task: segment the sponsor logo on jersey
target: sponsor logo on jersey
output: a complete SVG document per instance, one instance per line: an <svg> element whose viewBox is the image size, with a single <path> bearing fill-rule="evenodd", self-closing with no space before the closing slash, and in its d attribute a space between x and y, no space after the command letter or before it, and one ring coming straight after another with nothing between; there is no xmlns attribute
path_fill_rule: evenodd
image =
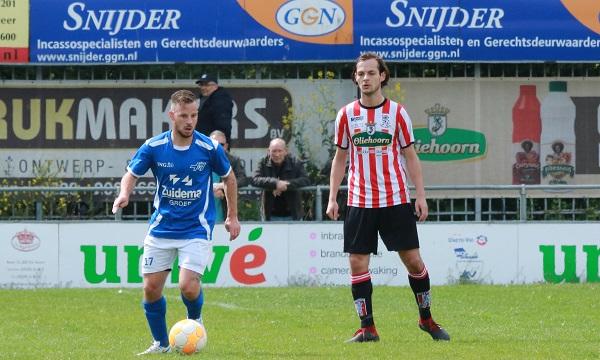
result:
<svg viewBox="0 0 600 360"><path fill-rule="evenodd" d="M189 200L194 200L200 198L201 194L202 194L202 190L188 190L178 189L161 185L162 188L161 195L163 197L171 199L182 200L186 199Z"/></svg>
<svg viewBox="0 0 600 360"><path fill-rule="evenodd" d="M373 133L363 132L358 133L352 136L352 141L355 146L360 147L375 147L387 146L391 145L392 141L392 135L388 133L382 132L373 131Z"/></svg>
<svg viewBox="0 0 600 360"><path fill-rule="evenodd" d="M174 167L174 163L170 162L157 162L157 166L159 167L168 168L172 168Z"/></svg>
<svg viewBox="0 0 600 360"><path fill-rule="evenodd" d="M196 163L191 165L190 168L194 171L202 171L205 167L207 163L202 161L200 161Z"/></svg>
<svg viewBox="0 0 600 360"><path fill-rule="evenodd" d="M350 117L350 122L362 121L363 120L363 116L362 115L360 116L354 116Z"/></svg>

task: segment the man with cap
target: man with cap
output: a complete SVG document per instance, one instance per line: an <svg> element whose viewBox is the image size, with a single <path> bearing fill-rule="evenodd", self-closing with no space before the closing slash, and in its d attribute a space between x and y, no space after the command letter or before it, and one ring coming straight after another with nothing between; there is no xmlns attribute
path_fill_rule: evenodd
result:
<svg viewBox="0 0 600 360"><path fill-rule="evenodd" d="M200 101L200 107L198 115L198 121L195 129L208 137L214 130L220 130L225 134L227 141L231 146L232 111L233 103L231 96L226 90L218 85L218 79L211 74L204 73L196 82L200 89L201 96Z"/></svg>

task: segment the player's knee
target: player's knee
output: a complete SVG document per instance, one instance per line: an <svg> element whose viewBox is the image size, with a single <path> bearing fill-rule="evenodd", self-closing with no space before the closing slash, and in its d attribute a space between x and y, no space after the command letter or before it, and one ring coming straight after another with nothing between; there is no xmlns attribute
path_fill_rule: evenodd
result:
<svg viewBox="0 0 600 360"><path fill-rule="evenodd" d="M192 300L198 297L200 289L199 283L195 282L186 282L184 283L180 283L179 286L181 292L183 296L187 299Z"/></svg>
<svg viewBox="0 0 600 360"><path fill-rule="evenodd" d="M423 262L420 257L414 257L416 258L411 258L406 260L405 262L405 266L406 266L408 272L412 274L417 274L422 272L425 266Z"/></svg>
<svg viewBox="0 0 600 360"><path fill-rule="evenodd" d="M152 302L153 302L159 299L162 295L162 287L156 284L151 283L147 283L146 285L145 283L143 289L144 293L144 297L147 301Z"/></svg>

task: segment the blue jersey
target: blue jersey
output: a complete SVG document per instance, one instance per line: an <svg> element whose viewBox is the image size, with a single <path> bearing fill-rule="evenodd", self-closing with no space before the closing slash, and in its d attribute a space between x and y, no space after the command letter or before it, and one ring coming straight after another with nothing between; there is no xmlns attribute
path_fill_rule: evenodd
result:
<svg viewBox="0 0 600 360"><path fill-rule="evenodd" d="M192 144L187 148L176 148L172 142L171 131L167 131L146 141L138 150L128 165L127 169L133 176L140 177L151 169L157 183L157 189L154 201L155 210L150 220L149 234L155 237L171 239L194 239L198 238L212 240L212 232L215 222L215 213L212 176L213 172L221 176L227 176L231 171L231 166L224 150L216 141L196 131L194 132Z"/></svg>

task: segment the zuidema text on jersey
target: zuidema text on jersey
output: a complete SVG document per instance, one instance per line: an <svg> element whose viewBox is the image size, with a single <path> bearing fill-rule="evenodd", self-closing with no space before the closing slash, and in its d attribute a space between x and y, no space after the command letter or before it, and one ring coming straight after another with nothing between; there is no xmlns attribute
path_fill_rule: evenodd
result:
<svg viewBox="0 0 600 360"><path fill-rule="evenodd" d="M82 2L75 2L68 5L67 12L68 19L63 21L63 29L70 31L107 31L109 35L113 36L123 31L154 30L168 30L179 29L178 21L181 17L181 11L176 9L102 9L86 10L86 5Z"/></svg>
<svg viewBox="0 0 600 360"><path fill-rule="evenodd" d="M166 198L175 199L190 199L194 200L199 198L202 194L202 190L185 190L173 188L170 188L162 184L162 187L161 195Z"/></svg>
<svg viewBox="0 0 600 360"><path fill-rule="evenodd" d="M486 8L482 7L467 9L455 6L431 6L409 7L409 0L396 0L391 3L390 8L392 16L386 16L386 25L393 28L402 27L429 28L434 33L441 31L444 27L453 28L467 28L471 29L490 28L503 28L501 21L504 16L504 10L499 8Z"/></svg>

